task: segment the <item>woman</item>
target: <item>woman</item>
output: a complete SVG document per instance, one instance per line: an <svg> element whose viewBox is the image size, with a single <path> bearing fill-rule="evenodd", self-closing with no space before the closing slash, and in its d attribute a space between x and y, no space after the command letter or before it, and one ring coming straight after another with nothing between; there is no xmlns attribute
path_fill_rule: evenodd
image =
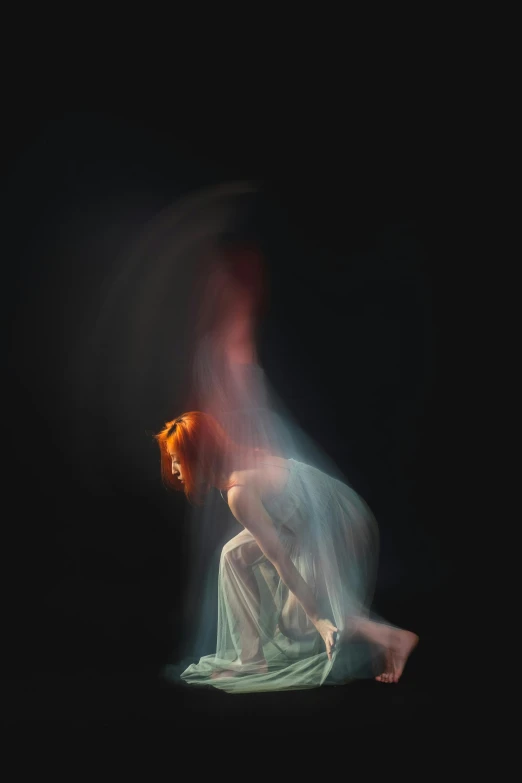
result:
<svg viewBox="0 0 522 783"><path fill-rule="evenodd" d="M371 596L375 525L371 512L351 488L312 466L253 450L246 465L244 451L231 441L217 421L208 414L193 410L168 423L156 437L160 447L164 480L173 489L183 489L188 499L200 504L206 492L215 486L226 498L232 514L245 529L227 543L222 552L219 573L217 650L186 670L181 677L190 683L219 685L229 691L315 687L334 674L333 683L361 676L366 664L384 654L385 669L375 678L382 682L397 682L418 639L415 634L369 619L367 609ZM334 664L344 645L345 656L335 675ZM233 468L240 454L242 462L240 470ZM361 651L361 641L368 643Z"/></svg>
<svg viewBox="0 0 522 783"><path fill-rule="evenodd" d="M255 350L254 328L262 300L260 256L236 249L218 256L203 303L213 303L212 327L198 343L192 399L200 401L199 410L191 410L170 421L154 436L160 448L163 482L173 490L183 490L189 502L199 505L213 488L218 489L238 523L244 528L223 547L219 564L217 641L215 654L205 656L182 671L182 679L189 684L210 685L232 692L310 688L375 675L379 682L397 682L419 637L369 616L377 559L378 535L375 519L366 504L346 482L294 455L301 454L289 416L276 414Z"/></svg>

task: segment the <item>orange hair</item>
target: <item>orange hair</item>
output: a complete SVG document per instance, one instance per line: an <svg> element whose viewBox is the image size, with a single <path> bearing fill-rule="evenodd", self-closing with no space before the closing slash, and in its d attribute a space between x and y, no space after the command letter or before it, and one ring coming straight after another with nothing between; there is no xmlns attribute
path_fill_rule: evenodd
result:
<svg viewBox="0 0 522 783"><path fill-rule="evenodd" d="M154 436L160 448L161 460L161 472L163 483L167 488L177 491L184 491L189 502L201 505L204 497L213 486L217 486L222 474L244 464L245 451L231 440L223 428L212 415L199 411L189 411L164 424L163 429ZM167 448L169 442L178 457L183 469L184 485L172 472L172 460ZM264 451L259 449L249 449L252 455ZM221 487L228 489L230 485Z"/></svg>

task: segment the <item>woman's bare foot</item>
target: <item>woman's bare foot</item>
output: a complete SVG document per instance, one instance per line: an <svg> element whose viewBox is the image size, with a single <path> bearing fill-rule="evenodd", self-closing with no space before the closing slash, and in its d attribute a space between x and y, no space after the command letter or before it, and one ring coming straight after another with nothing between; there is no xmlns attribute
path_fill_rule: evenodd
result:
<svg viewBox="0 0 522 783"><path fill-rule="evenodd" d="M417 635L409 631L401 630L395 630L392 634L389 646L386 650L385 655L385 670L374 679L380 682L398 682L403 671L408 658L418 644L419 638Z"/></svg>
<svg viewBox="0 0 522 783"><path fill-rule="evenodd" d="M214 671L211 675L211 679L219 679L239 676L247 674L265 674L268 670L266 660L263 659L262 661L245 664L244 665L238 664L237 668L233 669L223 669Z"/></svg>
<svg viewBox="0 0 522 783"><path fill-rule="evenodd" d="M215 680L225 678L234 677L238 674L238 670L215 670L211 675L211 679Z"/></svg>

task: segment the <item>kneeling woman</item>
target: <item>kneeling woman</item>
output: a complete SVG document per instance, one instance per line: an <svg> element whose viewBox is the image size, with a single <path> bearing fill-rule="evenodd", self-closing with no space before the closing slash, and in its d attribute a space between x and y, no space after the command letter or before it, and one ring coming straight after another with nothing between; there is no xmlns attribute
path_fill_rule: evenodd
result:
<svg viewBox="0 0 522 783"><path fill-rule="evenodd" d="M171 421L155 436L160 448L163 480L170 488L184 491L188 501L201 504L206 493L217 487L243 530L226 544L221 554L218 582L218 619L216 653L202 657L183 671L181 678L189 684L210 685L232 692L302 689L366 677L379 666L377 681L398 682L407 659L419 640L416 634L370 618L369 609L373 593L378 537L376 522L367 505L351 487L311 465L257 448L246 451L232 441L213 415L193 410Z"/></svg>

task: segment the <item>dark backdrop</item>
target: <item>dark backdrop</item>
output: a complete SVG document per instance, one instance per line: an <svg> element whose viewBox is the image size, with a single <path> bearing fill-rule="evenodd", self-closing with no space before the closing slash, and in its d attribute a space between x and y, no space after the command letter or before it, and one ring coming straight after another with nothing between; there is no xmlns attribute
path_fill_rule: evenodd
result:
<svg viewBox="0 0 522 783"><path fill-rule="evenodd" d="M452 508L447 437L451 429L447 348L451 314L448 275L451 270L452 180L445 177L441 151L415 143L407 133L356 132L326 118L320 133L297 118L275 129L232 121L178 124L174 116L123 111L119 113L29 113L14 120L5 152L3 306L7 321L5 358L4 543L6 585L4 665L8 716L94 720L158 718L186 726L224 712L287 715L290 726L312 725L327 710L342 710L353 725L392 724L426 725L438 714L449 668L439 632L450 616ZM250 228L261 244L269 270L271 301L260 335L260 356L270 381L299 424L329 454L375 510L383 539L375 605L389 620L417 631L422 639L398 687L367 683L313 692L239 697L208 691L193 693L163 685L159 676L162 665L175 658L183 637L181 596L188 585L186 511L182 497L167 495L160 483L157 450L149 435L161 427L179 390L164 388L167 341L141 346L142 368L126 354L125 327L112 334L95 364L89 337L99 318L103 296L129 246L152 218L176 199L211 184L247 179L261 183L262 194ZM97 366L96 377L87 378L89 394L79 392L79 368ZM136 392L125 387L138 378Z"/></svg>

